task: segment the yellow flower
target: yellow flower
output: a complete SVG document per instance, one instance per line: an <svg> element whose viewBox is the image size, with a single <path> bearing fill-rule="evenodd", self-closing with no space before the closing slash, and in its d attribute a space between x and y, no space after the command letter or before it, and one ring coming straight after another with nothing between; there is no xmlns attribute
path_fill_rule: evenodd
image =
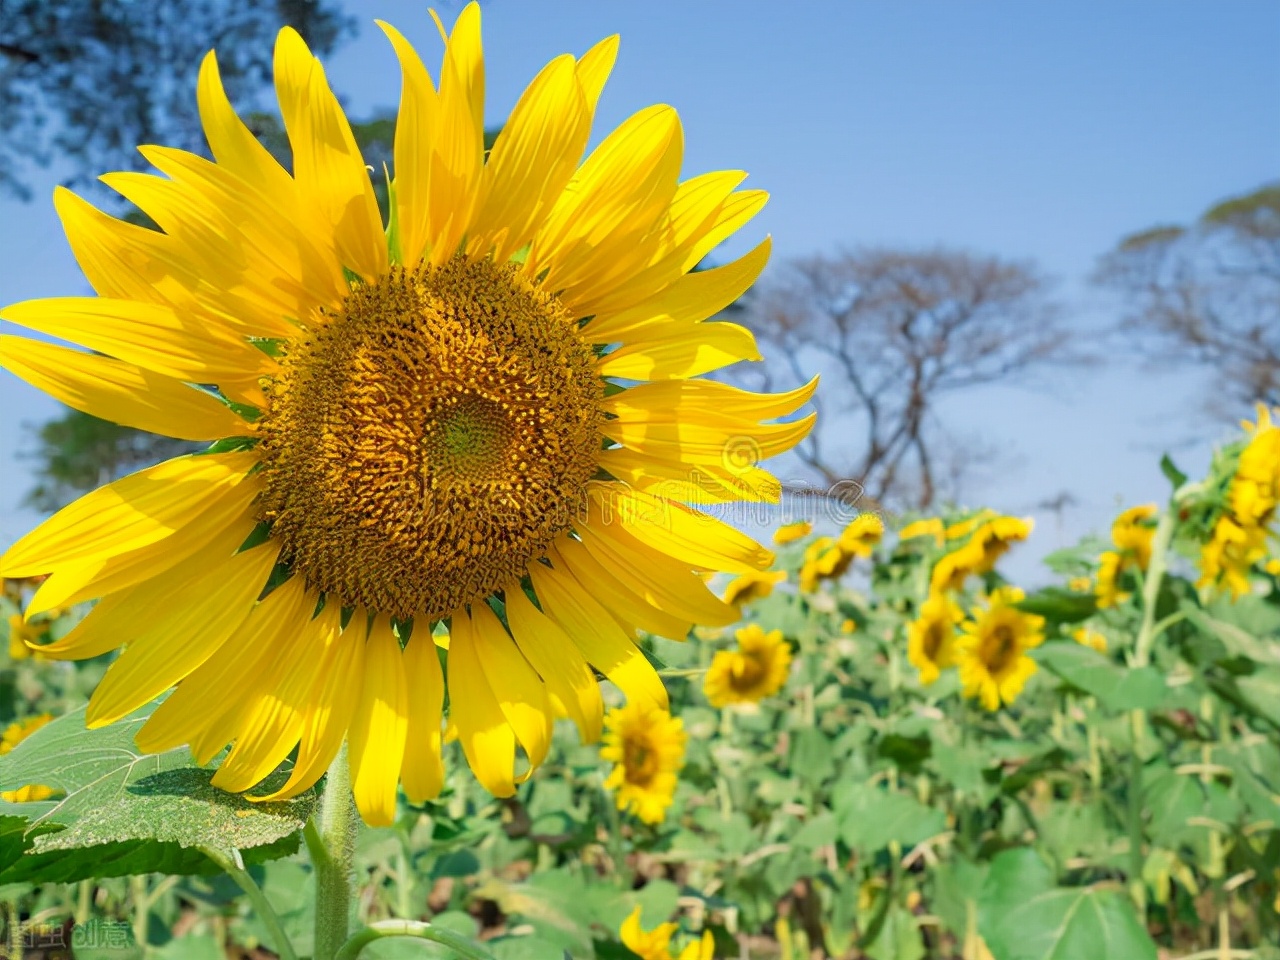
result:
<svg viewBox="0 0 1280 960"><path fill-rule="evenodd" d="M1266 526L1272 521L1280 498L1280 427L1273 422L1266 406L1258 405L1258 424L1244 423L1245 428L1251 433L1250 440L1241 452L1235 475L1229 490L1229 505L1236 522L1242 526Z"/></svg>
<svg viewBox="0 0 1280 960"><path fill-rule="evenodd" d="M754 703L774 694L784 686L788 676L793 655L780 630L765 633L758 624L750 624L734 633L739 644L737 650L721 650L716 653L704 679L704 692L712 706L719 708L738 703Z"/></svg>
<svg viewBox="0 0 1280 960"><path fill-rule="evenodd" d="M808 593L814 592L823 580L840 578L852 563L853 556L841 550L834 538L827 536L822 536L810 543L806 548L799 577L799 587L801 592Z"/></svg>
<svg viewBox="0 0 1280 960"><path fill-rule="evenodd" d="M706 929L700 939L691 942L681 951L677 959L670 951L670 941L677 928L677 923L666 922L647 932L641 928L641 907L637 906L623 923L620 932L623 944L641 960L713 960L714 940L710 931Z"/></svg>
<svg viewBox="0 0 1280 960"><path fill-rule="evenodd" d="M1210 541L1203 545L1200 556L1201 577L1198 581L1199 586L1225 586L1235 598L1250 592L1249 573L1252 566L1266 556L1266 539L1264 530L1257 527L1243 528L1225 514L1217 520Z"/></svg>
<svg viewBox="0 0 1280 960"><path fill-rule="evenodd" d="M45 633L45 628L42 624L27 623L21 614L13 614L8 617L8 628L9 632L8 653L11 660L22 660L31 657L33 653L27 642L34 643Z"/></svg>
<svg viewBox="0 0 1280 960"><path fill-rule="evenodd" d="M1081 593L1087 593L1093 591L1093 580L1087 576L1077 576L1071 578L1068 583L1068 587L1071 591Z"/></svg>
<svg viewBox="0 0 1280 960"><path fill-rule="evenodd" d="M1113 522L1111 533L1113 542L1123 556L1137 565L1139 569L1145 570L1148 566L1155 529L1154 520L1158 511L1156 504L1147 504L1125 510Z"/></svg>
<svg viewBox="0 0 1280 960"><path fill-rule="evenodd" d="M642 908L637 905L621 926L620 933L623 944L641 960L671 960L669 945L672 936L678 928L677 923L665 922L646 932L641 927Z"/></svg>
<svg viewBox="0 0 1280 960"><path fill-rule="evenodd" d="M975 532L971 541L966 546L974 552L975 559L974 572L979 574L991 571L999 559L1009 550L1013 543L1027 540L1033 528L1033 520L1010 517L997 517L981 525Z"/></svg>
<svg viewBox="0 0 1280 960"><path fill-rule="evenodd" d="M995 511L988 508L984 508L966 519L947 526L945 530L945 539L950 540L958 540L968 537L981 525L996 515Z"/></svg>
<svg viewBox="0 0 1280 960"><path fill-rule="evenodd" d="M745 605L770 595L776 585L786 580L787 575L785 571L771 571L767 572L753 572L741 575L730 582L726 587L723 599L725 603L737 606Z"/></svg>
<svg viewBox="0 0 1280 960"><path fill-rule="evenodd" d="M930 582L930 593L944 593L961 589L968 578L977 572L984 559L984 553L979 544L970 542L942 556L933 567Z"/></svg>
<svg viewBox="0 0 1280 960"><path fill-rule="evenodd" d="M39 802L47 799L60 792L48 786L39 784L24 785L16 790L8 791L0 791L0 800L11 803Z"/></svg>
<svg viewBox="0 0 1280 960"><path fill-rule="evenodd" d="M1101 654L1106 654L1108 647L1107 638L1101 633L1092 629L1082 627L1075 630L1072 635L1076 642L1092 649Z"/></svg>
<svg viewBox="0 0 1280 960"><path fill-rule="evenodd" d="M871 513L864 513L853 520L844 528L837 542L840 549L845 553L855 557L869 557L875 547L882 540L885 528L883 521L878 515Z"/></svg>
<svg viewBox="0 0 1280 960"><path fill-rule="evenodd" d="M663 708L648 700L639 700L609 711L604 720L605 727L601 758L616 764L603 785L614 792L617 809L630 812L643 822L653 824L662 822L673 799L678 772L683 765L687 736L680 718L673 717Z"/></svg>
<svg viewBox="0 0 1280 960"><path fill-rule="evenodd" d="M919 616L908 625L908 659L919 671L921 683L927 685L934 683L940 675L940 671L955 664L955 647L956 625L964 620L963 611L945 594L937 593L929 596L920 609Z"/></svg>
<svg viewBox="0 0 1280 960"><path fill-rule="evenodd" d="M778 545L785 545L804 538L812 532L813 524L807 521L796 521L782 526L777 529L773 536L774 543Z"/></svg>
<svg viewBox="0 0 1280 960"><path fill-rule="evenodd" d="M1125 567L1124 556L1111 550L1100 554L1096 581L1094 590L1099 608L1108 608L1124 602L1130 597L1130 593L1119 589L1119 578Z"/></svg>
<svg viewBox="0 0 1280 960"><path fill-rule="evenodd" d="M915 521L902 528L898 533L899 540L907 540L927 536L933 537L938 547L944 543L945 535L943 520L935 517Z"/></svg>
<svg viewBox="0 0 1280 960"><path fill-rule="evenodd" d="M20 743L32 734L50 722L53 718L52 714L46 713L15 721L8 725L0 735L0 755L8 754Z"/></svg>
<svg viewBox="0 0 1280 960"><path fill-rule="evenodd" d="M201 67L196 98L214 162L175 149L142 148L162 177L125 173L102 178L160 226L156 232L108 216L62 188L54 199L74 253L100 297L29 301L0 310L6 321L85 347L82 353L36 339L4 338L0 365L80 410L128 426L190 441L220 441L215 452L176 458L114 482L60 511L0 557L0 576L50 575L31 601L33 611L104 597L77 628L43 652L76 660L123 647L88 705L89 726L111 723L177 686L137 736L148 753L189 744L202 764L234 742L212 782L231 791L249 791L297 749L289 781L263 799L294 797L316 782L347 739L357 805L369 823L391 823L400 783L413 801L437 795L443 781L440 747L445 684L458 740L479 782L499 797L515 792L517 753L536 769L547 753L556 712L567 713L588 742L598 737L603 709L593 667L637 701L668 702L662 681L634 643L639 630L683 638L693 623L728 625L738 612L708 591L698 572L746 573L769 569L773 555L741 532L684 504L711 489L717 500L776 500L780 484L756 462L794 447L812 428L813 415L783 422L808 402L817 382L780 395L758 395L702 375L760 353L745 327L708 321L747 290L768 260L769 240L713 271L688 272L765 204L764 192L738 189L743 173L719 172L680 181L684 138L674 109L654 105L633 115L580 162L618 38L548 64L520 99L488 152L480 7L471 3L457 16L436 85L416 52L395 29L382 24L403 70L390 224L383 224L369 170L322 68L295 30L279 33L275 82L294 160L281 167L233 112L211 53ZM447 679L432 634L439 623L449 624Z"/></svg>
<svg viewBox="0 0 1280 960"><path fill-rule="evenodd" d="M1280 558L1273 558L1266 561L1264 568L1265 572L1271 576L1280 577Z"/></svg>
<svg viewBox="0 0 1280 960"><path fill-rule="evenodd" d="M984 708L991 711L1012 703L1020 693L1029 677L1036 672L1037 665L1025 652L1043 642L1043 617L1022 612L1011 605L1024 598L1023 590L1003 586L989 595L985 609L976 609L962 626L963 635L956 642L956 657L964 696L978 698Z"/></svg>
<svg viewBox="0 0 1280 960"><path fill-rule="evenodd" d="M857 628L856 622L851 619L847 618L842 621L840 628L840 632L843 634L853 634Z"/></svg>

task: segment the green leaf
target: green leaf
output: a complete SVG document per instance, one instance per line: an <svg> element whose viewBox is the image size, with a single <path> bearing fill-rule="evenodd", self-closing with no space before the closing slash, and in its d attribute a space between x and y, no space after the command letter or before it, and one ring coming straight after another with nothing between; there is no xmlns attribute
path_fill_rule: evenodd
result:
<svg viewBox="0 0 1280 960"><path fill-rule="evenodd" d="M906 849L945 831L945 815L943 811L927 807L911 796L864 784L853 784L836 796L834 806L839 822L841 839L855 850L873 852L895 842Z"/></svg>
<svg viewBox="0 0 1280 960"><path fill-rule="evenodd" d="M993 956L1003 960L1099 960L1104 957L1128 960L1157 960L1156 946L1138 918L1129 900L1113 887L1056 887L1051 869L1031 848L1021 848L1002 852L994 858L983 889L978 927Z"/></svg>
<svg viewBox="0 0 1280 960"><path fill-rule="evenodd" d="M1160 706L1166 696L1167 688L1162 674L1153 667L1126 668L1088 647L1070 642L1057 642L1048 644L1033 653L1034 658L1052 672L1070 684L1096 697L1108 710L1151 709Z"/></svg>
<svg viewBox="0 0 1280 960"><path fill-rule="evenodd" d="M869 960L922 960L925 956L925 950L919 927L914 916L899 904L892 904L878 935L873 943L865 946L864 951Z"/></svg>
<svg viewBox="0 0 1280 960"><path fill-rule="evenodd" d="M309 816L315 800L314 791L284 802L255 803L211 786L212 770L192 766L185 748L151 756L138 752L133 738L152 710L149 706L112 725L91 731L85 728L83 707L42 727L0 760L0 787L8 789L27 784L45 784L64 796L40 803L3 805L0 814L23 816L29 820L30 850L0 871L0 881L67 882L80 879L152 872L179 874L218 872L199 847L242 851L249 864L286 855L297 849L297 835Z"/></svg>
<svg viewBox="0 0 1280 960"><path fill-rule="evenodd" d="M1097 610L1096 596L1092 593L1085 593L1069 590L1061 587L1053 586L1036 591L1014 605L1017 609L1044 617L1050 624L1060 624L1080 622L1093 615Z"/></svg>
<svg viewBox="0 0 1280 960"><path fill-rule="evenodd" d="M1180 488L1188 481L1188 476L1184 473L1175 465L1170 456L1166 453L1162 457L1160 461L1160 468L1165 477L1169 480L1175 491Z"/></svg>

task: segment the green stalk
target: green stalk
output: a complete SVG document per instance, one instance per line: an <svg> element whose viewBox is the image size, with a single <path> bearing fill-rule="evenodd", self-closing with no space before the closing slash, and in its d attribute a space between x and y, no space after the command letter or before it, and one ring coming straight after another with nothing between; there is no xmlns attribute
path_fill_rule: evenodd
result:
<svg viewBox="0 0 1280 960"><path fill-rule="evenodd" d="M389 920L375 923L360 930L345 943L334 956L334 960L356 960L366 945L378 939L393 937L409 937L428 940L444 945L466 960L493 960L491 955L475 944L455 932L420 921Z"/></svg>
<svg viewBox="0 0 1280 960"><path fill-rule="evenodd" d="M244 868L243 863L238 851L226 852L202 845L200 849L215 863L228 874L246 895L259 918L267 928L281 960L297 960L297 955L274 909L262 890Z"/></svg>
<svg viewBox="0 0 1280 960"><path fill-rule="evenodd" d="M325 787L316 816L305 826L304 835L312 861L316 883L315 945L314 960L336 960L348 939L353 901L354 859L356 833L358 822L351 786L346 745L344 744L327 772Z"/></svg>
<svg viewBox="0 0 1280 960"><path fill-rule="evenodd" d="M1145 862L1143 851L1144 830L1143 819L1144 802L1142 780L1148 725L1147 710L1135 709L1130 712L1132 735L1130 763L1128 807L1128 829L1130 849L1129 885L1131 895L1141 915L1145 917L1146 893L1142 874ZM1152 646L1156 635L1156 606L1167 565L1167 551L1173 534L1175 505L1170 504L1161 515L1153 538L1150 559L1142 584L1142 620L1130 662L1132 668L1141 668L1149 666Z"/></svg>

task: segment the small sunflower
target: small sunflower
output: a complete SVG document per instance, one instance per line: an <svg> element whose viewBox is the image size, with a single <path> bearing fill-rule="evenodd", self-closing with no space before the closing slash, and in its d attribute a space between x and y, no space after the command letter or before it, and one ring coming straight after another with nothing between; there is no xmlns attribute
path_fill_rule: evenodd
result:
<svg viewBox="0 0 1280 960"><path fill-rule="evenodd" d="M1257 424L1245 422L1244 426L1251 436L1241 453L1229 493L1229 503L1232 514L1241 525L1264 527L1270 523L1280 502L1280 426L1273 422L1270 411L1259 404Z"/></svg>
<svg viewBox="0 0 1280 960"><path fill-rule="evenodd" d="M641 960L713 960L714 940L710 931L706 929L700 938L691 942L676 956L671 952L670 940L678 928L677 924L665 921L650 931L644 931L641 925L641 907L637 906L623 923L620 932L623 944Z"/></svg>
<svg viewBox="0 0 1280 960"><path fill-rule="evenodd" d="M1073 632L1072 637L1077 643L1090 648L1101 654L1107 654L1108 644L1106 637L1098 631L1090 628L1080 627Z"/></svg>
<svg viewBox="0 0 1280 960"><path fill-rule="evenodd" d="M944 593L931 594L921 606L918 617L908 625L908 661L918 669L921 683L926 686L936 682L942 670L954 665L956 626L965 619L960 607Z"/></svg>
<svg viewBox="0 0 1280 960"><path fill-rule="evenodd" d="M996 512L989 508L983 508L965 519L948 525L945 530L945 539L951 541L964 539L970 536L984 523L997 516Z"/></svg>
<svg viewBox="0 0 1280 960"><path fill-rule="evenodd" d="M649 700L639 699L608 712L604 719L605 728L600 757L616 765L604 782L605 788L614 791L617 809L630 812L643 822L653 824L662 822L673 800L678 772L683 765L687 736L680 718L671 716L666 709Z"/></svg>
<svg viewBox="0 0 1280 960"><path fill-rule="evenodd" d="M177 685L139 733L138 746L153 753L188 743L201 763L233 744L212 782L231 791L251 790L297 749L289 781L262 799L292 797L314 785L347 739L356 801L369 823L390 823L400 782L415 801L441 789L441 712L447 683L452 722L474 774L493 794L507 797L545 756L555 716L571 717L587 741L597 738L603 709L593 667L638 702L666 705L664 685L634 643L640 630L683 638L693 623L731 624L738 612L708 591L701 574L765 571L773 555L734 528L695 511L686 501L779 500L777 479L724 453L745 440L763 458L790 449L810 431L814 416L782 423L808 401L816 383L782 395L757 395L701 375L759 354L749 330L711 319L751 286L769 257L768 238L738 260L700 273L689 271L764 206L764 192L737 189L745 174L731 170L680 180L684 138L674 109L659 105L636 112L580 162L618 38L552 61L523 93L491 150L484 150L485 80L478 5L464 8L447 40L438 86L402 34L381 23L403 70L388 224L383 223L370 174L322 66L292 28L278 35L274 82L293 155L292 172L275 161L231 108L212 52L201 67L197 103L214 160L159 146L141 150L163 176L119 172L102 178L157 223L158 231L109 217L62 188L54 197L74 253L99 296L24 302L0 311L9 322L86 347L85 353L27 338L0 337L0 364L79 410L128 426L215 446L123 478L79 499L15 544L0 561L4 576L48 575L27 613L101 597L88 617L44 653L85 660L125 646L92 697L86 719L93 728L118 720ZM435 650L449 636L445 670Z"/></svg>
<svg viewBox="0 0 1280 960"><path fill-rule="evenodd" d="M53 720L52 714L45 713L12 722L0 734L0 755L8 754L20 743Z"/></svg>
<svg viewBox="0 0 1280 960"><path fill-rule="evenodd" d="M804 538L812 532L813 524L807 521L797 521L778 527L773 536L773 540L776 545L785 545Z"/></svg>
<svg viewBox="0 0 1280 960"><path fill-rule="evenodd" d="M1156 504L1152 503L1129 508L1116 517L1112 525L1111 533L1113 542L1121 554L1130 558L1139 569L1145 570L1149 563L1155 528L1154 520L1158 512Z"/></svg>
<svg viewBox="0 0 1280 960"><path fill-rule="evenodd" d="M1243 527L1225 514L1216 521L1211 539L1201 547L1199 562L1201 573L1198 586L1214 585L1226 587L1234 599L1250 592L1249 574L1253 566L1267 555L1266 531L1257 527Z"/></svg>
<svg viewBox="0 0 1280 960"><path fill-rule="evenodd" d="M712 706L722 708L731 704L756 703L778 692L786 683L792 660L792 653L780 630L765 632L758 624L750 624L734 632L739 646L736 650L721 650L716 653L704 679L704 692Z"/></svg>
<svg viewBox="0 0 1280 960"><path fill-rule="evenodd" d="M853 556L840 549L834 537L822 536L811 542L805 549L798 579L799 589L804 593L813 593L824 580L836 579L843 575L852 562Z"/></svg>
<svg viewBox="0 0 1280 960"><path fill-rule="evenodd" d="M962 636L956 641L956 658L964 696L978 698L984 708L991 711L1012 703L1020 693L1029 677L1036 672L1037 665L1025 652L1043 642L1043 617L1025 613L1011 606L1025 598L1022 590L1012 587L1000 587L988 596L985 608L978 608L962 626Z"/></svg>
<svg viewBox="0 0 1280 960"><path fill-rule="evenodd" d="M845 553L853 557L869 558L875 546L881 542L885 529L884 522L878 515L871 513L864 513L849 523L841 533L837 541L839 548Z"/></svg>
<svg viewBox="0 0 1280 960"><path fill-rule="evenodd" d="M930 593L938 594L957 591L961 589L969 577L976 574L980 565L983 561L983 550L972 541L945 554L935 563L930 576Z"/></svg>
<svg viewBox="0 0 1280 960"><path fill-rule="evenodd" d="M769 596L776 585L786 580L787 576L786 571L769 571L765 572L752 572L738 576L727 585L723 597L725 603L739 607Z"/></svg>
<svg viewBox="0 0 1280 960"><path fill-rule="evenodd" d="M1032 520L1006 516L989 520L978 527L969 544L976 558L974 572L981 574L992 571L1000 558L1009 550L1014 543L1024 541L1030 536L1034 525Z"/></svg>
<svg viewBox="0 0 1280 960"><path fill-rule="evenodd" d="M900 541L926 537L931 537L939 547L945 542L945 531L943 522L940 518L934 517L915 521L907 525L897 532Z"/></svg>

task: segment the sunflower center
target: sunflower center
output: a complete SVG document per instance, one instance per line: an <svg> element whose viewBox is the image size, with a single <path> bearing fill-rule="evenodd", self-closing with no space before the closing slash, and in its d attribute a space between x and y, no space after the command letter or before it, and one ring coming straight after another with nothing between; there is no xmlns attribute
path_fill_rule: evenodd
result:
<svg viewBox="0 0 1280 960"><path fill-rule="evenodd" d="M733 666L730 678L730 684L733 689L741 693L750 693L758 687L766 674L766 667L760 655L754 653L740 654Z"/></svg>
<svg viewBox="0 0 1280 960"><path fill-rule="evenodd" d="M999 673L1006 669L1018 654L1017 636L1011 625L1004 623L1000 623L993 627L987 641L985 659L991 673Z"/></svg>
<svg viewBox="0 0 1280 960"><path fill-rule="evenodd" d="M560 303L518 275L514 267L459 256L442 266L394 270L376 283L355 288L338 310L286 349L261 425L262 479L261 516L282 541L282 556L311 587L351 605L404 618L439 619L520 579L528 563L537 559L579 514L600 448L602 382L595 372L593 353Z"/></svg>
<svg viewBox="0 0 1280 960"><path fill-rule="evenodd" d="M659 755L645 739L631 738L624 744L624 762L625 778L628 783L640 786L647 786L657 774L659 765Z"/></svg>

